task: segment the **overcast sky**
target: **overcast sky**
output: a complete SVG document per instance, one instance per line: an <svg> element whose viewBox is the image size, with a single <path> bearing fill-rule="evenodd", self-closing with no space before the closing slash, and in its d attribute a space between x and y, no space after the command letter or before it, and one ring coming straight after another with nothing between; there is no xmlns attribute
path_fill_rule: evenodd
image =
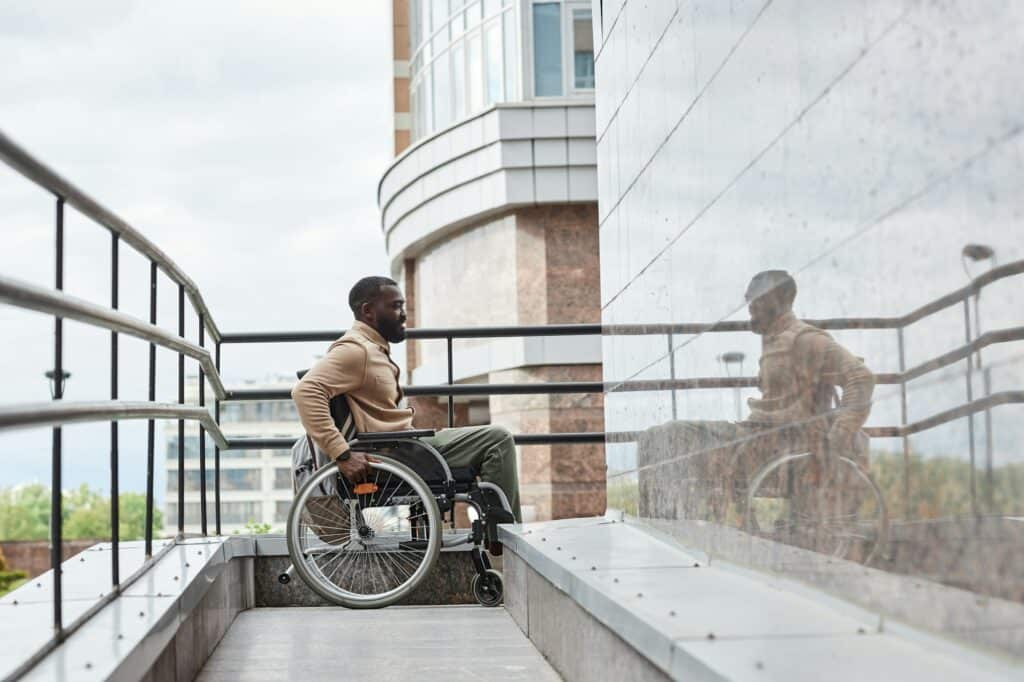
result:
<svg viewBox="0 0 1024 682"><path fill-rule="evenodd" d="M158 244L199 285L221 331L345 328L351 322L344 299L350 284L361 275L387 273L376 200L376 183L392 157L390 3L380 2L137 2L113 0L74 3L31 0L0 3L0 130ZM53 287L53 198L4 166L0 168L0 273ZM42 372L52 366L53 318L0 306L0 404L50 398ZM110 234L72 212L67 216L66 292L109 305ZM76 400L109 398L109 334L67 323L65 365L72 373L66 398ZM0 486L50 478L50 438L46 429L0 433ZM65 428L65 487L84 482L107 489L108 426L100 424ZM288 347L226 348L224 373L229 384L289 372L307 363L323 344ZM121 249L121 308L144 319L148 314L148 265L129 249ZM122 427L122 489L143 490L145 429L142 422ZM146 345L126 338L121 345L121 398L146 399ZM157 400L176 400L176 355L160 353ZM176 292L163 276L160 282L160 325L176 329ZM188 312L188 336L195 340L196 321Z"/></svg>

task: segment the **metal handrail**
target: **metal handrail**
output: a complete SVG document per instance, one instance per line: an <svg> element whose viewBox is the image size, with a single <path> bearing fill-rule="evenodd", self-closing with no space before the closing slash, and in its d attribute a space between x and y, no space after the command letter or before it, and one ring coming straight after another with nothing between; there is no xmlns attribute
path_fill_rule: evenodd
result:
<svg viewBox="0 0 1024 682"><path fill-rule="evenodd" d="M12 278L0 275L0 302L14 306L77 321L132 336L187 356L199 362L210 381L212 389L220 400L227 394L221 378L208 351L155 325L144 322L130 315L103 307L80 298Z"/></svg>
<svg viewBox="0 0 1024 682"><path fill-rule="evenodd" d="M134 402L124 401L54 401L41 403L27 403L0 407L0 430L46 426L58 426L72 423L162 419L179 419L201 422L218 446L224 449L228 449L228 441L206 408L182 406L176 403L156 403L145 401Z"/></svg>
<svg viewBox="0 0 1024 682"><path fill-rule="evenodd" d="M84 192L37 159L0 131L0 159L29 180L60 198L84 215L114 233L141 254L157 264L175 284L183 286L196 311L202 314L208 330L214 341L220 341L221 335L197 286L168 255L125 221L90 197Z"/></svg>
<svg viewBox="0 0 1024 682"><path fill-rule="evenodd" d="M660 379L617 382L557 382L502 384L410 385L401 388L406 396L479 396L502 395L589 394L604 393L609 391L626 392L735 388L756 388L759 380L754 376L733 377L694 377L682 379ZM1024 340L1024 326L986 332L972 341L902 372L874 374L877 384L892 385L903 384L964 359L984 348L995 344ZM284 400L291 398L288 389L228 389L223 399L227 401Z"/></svg>

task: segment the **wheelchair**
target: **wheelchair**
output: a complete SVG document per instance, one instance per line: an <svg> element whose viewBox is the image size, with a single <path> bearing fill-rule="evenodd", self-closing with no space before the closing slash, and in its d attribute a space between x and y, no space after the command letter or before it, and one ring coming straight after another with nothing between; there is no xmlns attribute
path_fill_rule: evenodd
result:
<svg viewBox="0 0 1024 682"><path fill-rule="evenodd" d="M339 396L331 401L331 415L353 450L370 456L372 473L363 483L353 484L340 474L336 466L328 463L314 470L296 494L287 520L287 544L292 564L278 579L286 585L294 572L324 600L350 608L382 608L406 598L429 574L442 549L467 544L476 571L471 588L478 603L489 608L500 604L503 597L502 574L493 568L483 546L498 554L497 524L515 522L506 494L495 484L478 481L472 469L452 469L437 449L420 439L433 436L434 430L416 430L379 433L355 433L346 398ZM455 530L454 504L465 503L477 512L469 529ZM449 530L445 529L445 515L449 515Z"/></svg>

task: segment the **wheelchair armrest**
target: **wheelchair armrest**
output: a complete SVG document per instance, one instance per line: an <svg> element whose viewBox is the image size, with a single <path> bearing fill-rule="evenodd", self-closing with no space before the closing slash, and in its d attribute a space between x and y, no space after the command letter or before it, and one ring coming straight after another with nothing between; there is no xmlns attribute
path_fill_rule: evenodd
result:
<svg viewBox="0 0 1024 682"><path fill-rule="evenodd" d="M357 433L354 439L360 442L385 442L394 441L402 439L410 439L430 437L435 436L435 431L428 429L421 429L417 430L412 430L385 432Z"/></svg>

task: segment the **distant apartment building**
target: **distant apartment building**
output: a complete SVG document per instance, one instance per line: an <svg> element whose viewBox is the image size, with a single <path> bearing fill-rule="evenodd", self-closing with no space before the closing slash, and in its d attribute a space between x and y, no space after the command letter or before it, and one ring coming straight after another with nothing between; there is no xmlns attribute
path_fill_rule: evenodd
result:
<svg viewBox="0 0 1024 682"><path fill-rule="evenodd" d="M246 524L268 524L276 531L284 528L292 497L290 453L285 450L231 450L221 452L221 521L223 533L244 532ZM290 400L268 400L225 403L221 408L221 427L226 437L298 437L302 430L294 405ZM200 533L200 470L198 429L194 424L185 423L185 533ZM167 421L165 428L165 452L166 490L164 528L165 534L172 535L177 532L178 446L178 422ZM206 461L208 530L214 532L214 444L207 436ZM252 381L244 383L245 389L278 390L292 388L295 380L285 377L276 377L262 382ZM196 405L198 379L192 376L186 384L186 401Z"/></svg>
<svg viewBox="0 0 1024 682"><path fill-rule="evenodd" d="M593 34L589 1L539 2L532 0L393 0L394 160L380 179L378 199L392 274L406 290L411 327L464 327L591 323L600 321ZM479 383L601 380L601 340L597 336L456 341L454 349L454 381ZM520 478L525 517L539 519L601 514L605 506L605 459L602 445L520 446ZM496 422L518 433L603 431L603 404L601 395L543 396L487 397L457 402L456 425ZM407 364L411 384L444 383L447 379L445 342L407 342ZM433 398L415 398L418 425L440 427L446 423L444 403Z"/></svg>

